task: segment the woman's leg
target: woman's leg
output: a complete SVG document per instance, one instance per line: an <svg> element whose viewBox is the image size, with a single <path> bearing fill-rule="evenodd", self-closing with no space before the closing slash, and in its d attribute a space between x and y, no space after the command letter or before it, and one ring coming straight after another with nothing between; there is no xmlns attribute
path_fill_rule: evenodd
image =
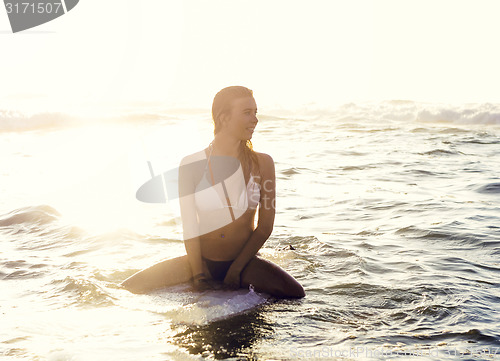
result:
<svg viewBox="0 0 500 361"><path fill-rule="evenodd" d="M182 256L175 258L166 260L138 272L122 282L122 286L131 292L136 293L145 293L152 290L177 284L187 282L193 277L187 256Z"/></svg>
<svg viewBox="0 0 500 361"><path fill-rule="evenodd" d="M259 292L264 292L279 298L300 298L306 296L303 287L289 274L278 266L255 255L250 261L241 273L241 284L243 287L247 287L251 284L253 285L255 290Z"/></svg>

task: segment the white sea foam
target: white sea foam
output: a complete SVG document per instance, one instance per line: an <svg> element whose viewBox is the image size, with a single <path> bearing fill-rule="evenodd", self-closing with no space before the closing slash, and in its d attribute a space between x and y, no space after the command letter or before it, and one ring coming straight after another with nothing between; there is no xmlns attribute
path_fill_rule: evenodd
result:
<svg viewBox="0 0 500 361"><path fill-rule="evenodd" d="M462 124L493 124L500 125L500 106L492 104L480 104L472 107L463 106L455 108L438 107L420 110L417 115L417 120L428 122L441 122L439 121Z"/></svg>
<svg viewBox="0 0 500 361"><path fill-rule="evenodd" d="M0 131L20 131L47 128L54 128L69 125L75 122L75 118L68 114L56 112L45 112L30 114L26 114L18 111L6 110L0 110Z"/></svg>
<svg viewBox="0 0 500 361"><path fill-rule="evenodd" d="M456 105L450 104L424 103L402 100L387 101L374 103L348 103L336 108L329 108L312 106L299 108L294 112L288 112L287 116L294 118L315 119L319 120L352 121L360 122L365 121L374 121L378 122L382 121L419 122L444 122L458 124L485 124L500 125L500 104L485 103L483 104L462 104Z"/></svg>

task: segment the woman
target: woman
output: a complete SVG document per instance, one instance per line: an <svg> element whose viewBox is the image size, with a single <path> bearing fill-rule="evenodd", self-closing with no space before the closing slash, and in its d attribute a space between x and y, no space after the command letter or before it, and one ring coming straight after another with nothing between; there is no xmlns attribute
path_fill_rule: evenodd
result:
<svg viewBox="0 0 500 361"><path fill-rule="evenodd" d="M210 288L209 279L223 282L227 287L234 288L253 286L256 291L264 292L279 298L299 298L305 295L303 288L294 278L276 265L257 256L258 252L272 232L275 214L275 177L274 162L268 154L253 152L250 140L258 121L256 116L257 108L252 91L244 87L232 86L221 90L214 98L212 109L214 125L214 139L207 149L184 158L179 170L179 192L185 244L187 255L162 262L138 273L123 282L123 286L133 292L141 293L157 288L193 280L194 286L198 289ZM253 227L257 206L259 210L257 227ZM206 165L201 167L189 166L194 164Z"/></svg>

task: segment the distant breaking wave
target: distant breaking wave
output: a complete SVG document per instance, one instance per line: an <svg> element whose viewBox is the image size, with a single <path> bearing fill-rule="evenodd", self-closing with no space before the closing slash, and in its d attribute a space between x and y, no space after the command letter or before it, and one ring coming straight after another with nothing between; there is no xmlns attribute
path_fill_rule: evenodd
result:
<svg viewBox="0 0 500 361"><path fill-rule="evenodd" d="M323 120L349 122L405 122L441 123L442 122L453 124L481 124L500 125L500 104L485 103L481 104L468 104L454 105L435 103L424 103L405 100L390 100L392 101L372 102L348 103L335 108L327 108L314 104L301 107L294 111L283 109L280 111L272 111L271 115L284 115L294 119L302 119Z"/></svg>
<svg viewBox="0 0 500 361"><path fill-rule="evenodd" d="M71 114L63 112L43 112L28 114L18 111L0 109L0 132L15 132L37 130L51 129L98 124L121 123L130 123L135 122L140 123L155 122L165 120L170 120L173 118L163 112L124 112L113 114L108 113L100 115L84 116Z"/></svg>
<svg viewBox="0 0 500 361"><path fill-rule="evenodd" d="M55 112L46 112L27 115L20 112L8 110L0 110L0 131L19 131L61 127L70 125L75 123L75 119L68 114Z"/></svg>
<svg viewBox="0 0 500 361"><path fill-rule="evenodd" d="M451 108L442 108L438 107L433 109L423 109L418 112L417 119L426 122L434 122L439 121L463 124L493 124L500 125L500 106L496 104L482 104L475 107L463 107L455 109Z"/></svg>
<svg viewBox="0 0 500 361"><path fill-rule="evenodd" d="M315 118L320 119L327 118L342 121L360 121L413 122L420 122L431 123L444 122L454 124L483 124L500 125L500 104L492 104L490 103L476 104L451 105L432 103L424 103L402 100L393 100L375 103L351 103L345 104L334 110L310 109L306 109L304 113Z"/></svg>
<svg viewBox="0 0 500 361"><path fill-rule="evenodd" d="M404 100L387 101L370 103L348 103L335 108L327 108L315 105L302 107L295 109L273 109L265 110L259 115L269 120L285 118L290 119L309 119L357 122L370 121L403 122L418 122L431 123L444 122L452 124L467 124L500 125L500 104L485 103L479 104L448 105L444 104L422 103ZM199 109L161 109L154 107L150 109L140 109L136 111L122 111L113 115L107 114L84 117L61 112L43 112L32 114L27 114L17 111L0 109L0 132L19 131L57 128L89 124L115 122L134 122L141 123L175 119L180 115L196 115L205 114L210 118L210 111Z"/></svg>

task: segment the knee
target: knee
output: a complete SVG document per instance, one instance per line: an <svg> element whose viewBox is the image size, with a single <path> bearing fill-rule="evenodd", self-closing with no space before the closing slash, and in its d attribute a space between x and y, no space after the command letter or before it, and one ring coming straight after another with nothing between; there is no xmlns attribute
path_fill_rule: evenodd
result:
<svg viewBox="0 0 500 361"><path fill-rule="evenodd" d="M300 285L297 281L297 286L293 293L291 297L296 298L302 298L306 296L305 291L302 285Z"/></svg>
<svg viewBox="0 0 500 361"><path fill-rule="evenodd" d="M275 289L272 292L273 296L280 298L301 298L305 297L305 293L304 289L301 284L296 281L291 275L285 274L281 282L277 282L275 285Z"/></svg>
<svg viewBox="0 0 500 361"><path fill-rule="evenodd" d="M143 286L140 285L129 278L121 283L120 286L126 290L132 293L137 294L142 294L146 293L146 291Z"/></svg>
<svg viewBox="0 0 500 361"><path fill-rule="evenodd" d="M294 279L292 283L287 285L284 291L284 298L301 298L305 297L305 293L304 289L300 283L299 283Z"/></svg>

